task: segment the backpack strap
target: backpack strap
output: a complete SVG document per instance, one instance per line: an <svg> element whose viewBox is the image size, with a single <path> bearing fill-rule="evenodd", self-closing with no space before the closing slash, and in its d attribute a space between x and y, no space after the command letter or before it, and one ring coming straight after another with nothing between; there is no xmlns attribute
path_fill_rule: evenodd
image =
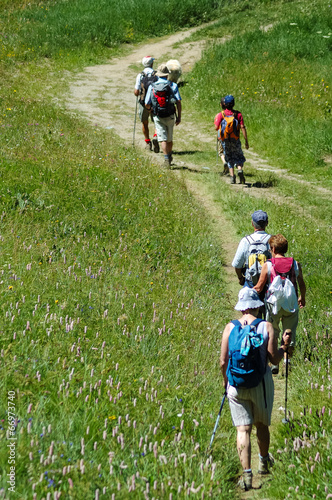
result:
<svg viewBox="0 0 332 500"><path fill-rule="evenodd" d="M264 320L260 318L256 318L250 325L250 326L257 327L263 320L264 322Z"/></svg>
<svg viewBox="0 0 332 500"><path fill-rule="evenodd" d="M230 322L235 326L242 326L241 322L238 320L234 320Z"/></svg>

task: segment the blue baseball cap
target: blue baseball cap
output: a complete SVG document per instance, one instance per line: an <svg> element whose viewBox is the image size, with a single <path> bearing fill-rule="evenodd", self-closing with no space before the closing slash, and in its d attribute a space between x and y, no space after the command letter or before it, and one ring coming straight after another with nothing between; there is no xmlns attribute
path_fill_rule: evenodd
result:
<svg viewBox="0 0 332 500"><path fill-rule="evenodd" d="M258 224L262 222L264 223L268 223L268 216L266 212L261 210L256 210L252 215L252 221Z"/></svg>
<svg viewBox="0 0 332 500"><path fill-rule="evenodd" d="M233 96L234 95L227 95L226 97L225 95L224 101L226 105L229 104L234 104L235 100Z"/></svg>

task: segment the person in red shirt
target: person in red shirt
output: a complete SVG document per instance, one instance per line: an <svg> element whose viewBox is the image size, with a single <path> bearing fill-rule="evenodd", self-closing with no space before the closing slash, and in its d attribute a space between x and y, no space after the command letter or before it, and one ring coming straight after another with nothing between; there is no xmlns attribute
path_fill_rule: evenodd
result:
<svg viewBox="0 0 332 500"><path fill-rule="evenodd" d="M249 149L249 144L247 136L246 127L245 127L242 113L238 110L234 110L235 101L233 95L227 95L224 99L226 109L221 112L218 118L216 117L214 122L216 130L219 130L220 138L223 142L224 147L225 161L228 165L231 178L231 184L236 184L236 177L234 174L234 168L237 167L240 184L245 184L245 179L243 169L243 165L246 160L243 154L240 138L240 129L245 140L245 145L246 149ZM224 131L227 121L227 117L234 117L233 128L234 131L231 135L227 135L227 129Z"/></svg>

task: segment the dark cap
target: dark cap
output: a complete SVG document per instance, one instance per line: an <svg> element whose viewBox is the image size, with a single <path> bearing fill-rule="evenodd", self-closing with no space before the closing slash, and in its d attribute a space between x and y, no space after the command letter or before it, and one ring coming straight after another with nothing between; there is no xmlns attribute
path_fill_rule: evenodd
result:
<svg viewBox="0 0 332 500"><path fill-rule="evenodd" d="M261 210L256 210L252 215L252 221L258 224L263 223L268 223L268 216L266 212Z"/></svg>
<svg viewBox="0 0 332 500"><path fill-rule="evenodd" d="M233 96L234 95L227 95L226 97L225 95L224 101L226 105L234 104L235 100Z"/></svg>

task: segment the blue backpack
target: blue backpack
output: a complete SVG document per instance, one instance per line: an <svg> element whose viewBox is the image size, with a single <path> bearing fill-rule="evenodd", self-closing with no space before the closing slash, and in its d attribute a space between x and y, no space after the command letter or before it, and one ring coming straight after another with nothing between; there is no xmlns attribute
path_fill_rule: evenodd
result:
<svg viewBox="0 0 332 500"><path fill-rule="evenodd" d="M239 320L232 321L234 326L229 336L228 347L229 345L229 361L226 373L228 379L231 386L245 388L252 388L257 386L263 378L267 367L262 362L259 347L263 344L264 339L262 334L258 334L256 328L263 319L256 319L249 325L242 326Z"/></svg>

